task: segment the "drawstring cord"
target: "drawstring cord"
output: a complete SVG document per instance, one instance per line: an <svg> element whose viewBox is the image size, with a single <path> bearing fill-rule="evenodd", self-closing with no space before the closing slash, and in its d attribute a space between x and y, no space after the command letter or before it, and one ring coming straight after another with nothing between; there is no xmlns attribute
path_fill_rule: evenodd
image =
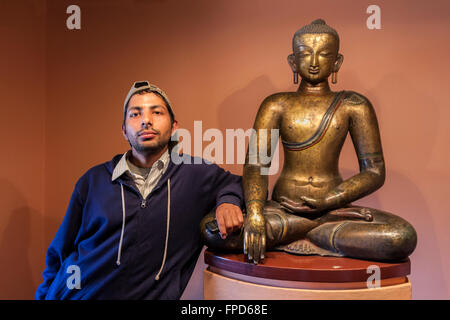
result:
<svg viewBox="0 0 450 320"><path fill-rule="evenodd" d="M165 245L162 264L158 273L155 277L155 280L158 281L163 270L165 264L167 253L169 235L170 219L170 198L171 200L170 191L170 178L167 182L168 190L167 215L166 237L165 241ZM124 233L125 225L125 217L126 219L125 210L125 201L124 197L123 184L121 183L122 210L122 227L119 245L117 259L116 263L119 267L120 263L121 253Z"/></svg>
<svg viewBox="0 0 450 320"><path fill-rule="evenodd" d="M125 202L124 197L123 184L121 183L121 188L122 206L122 217L123 215L122 227L119 245L118 252L117 261L116 263L119 267L120 263L121 253L123 239L125 226Z"/></svg>
<svg viewBox="0 0 450 320"><path fill-rule="evenodd" d="M162 264L160 269L158 273L155 278L155 280L159 280L161 274L164 267L167 253L168 242L169 234L170 214L170 198L171 200L170 193L170 177L167 182L168 189L168 193L167 212L167 216L166 235L165 246Z"/></svg>

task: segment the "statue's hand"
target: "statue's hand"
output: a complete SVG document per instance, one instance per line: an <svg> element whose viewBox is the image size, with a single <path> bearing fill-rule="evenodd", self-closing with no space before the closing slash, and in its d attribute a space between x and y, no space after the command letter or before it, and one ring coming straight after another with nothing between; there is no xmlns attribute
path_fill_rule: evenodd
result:
<svg viewBox="0 0 450 320"><path fill-rule="evenodd" d="M303 200L299 202L291 200L284 196L281 196L280 199L281 200L280 205L284 208L289 212L294 213L302 213L313 214L321 211L322 210L314 206L318 204L318 200L306 197L302 197L299 199Z"/></svg>
<svg viewBox="0 0 450 320"><path fill-rule="evenodd" d="M332 204L325 198L319 199L312 198L305 196L301 196L300 198L306 206L311 207L309 208L314 209L317 211L323 211L331 208Z"/></svg>
<svg viewBox="0 0 450 320"><path fill-rule="evenodd" d="M265 219L262 210L252 210L249 208L247 208L247 216L244 225L244 241L243 246L244 250L244 254L248 255L248 259L256 264L263 260L265 251L266 243Z"/></svg>

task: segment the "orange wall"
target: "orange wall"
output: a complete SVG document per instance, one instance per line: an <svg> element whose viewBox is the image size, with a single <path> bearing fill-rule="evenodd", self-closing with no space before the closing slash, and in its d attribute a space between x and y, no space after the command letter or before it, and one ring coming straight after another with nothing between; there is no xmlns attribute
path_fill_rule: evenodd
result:
<svg viewBox="0 0 450 320"><path fill-rule="evenodd" d="M0 179L0 299L28 299L34 296L35 287L40 280L44 265L43 254L45 248L44 235L55 231L45 229L44 188L45 143L44 139L45 117L45 3L22 1L1 1L0 6L0 82L1 111L0 142L1 149L0 164L1 170Z"/></svg>
<svg viewBox="0 0 450 320"><path fill-rule="evenodd" d="M408 220L417 228L419 243L412 259L413 298L449 298L450 276L444 271L450 269L450 255L446 247L449 242L450 206L448 201L450 173L449 128L447 121L450 117L448 40L450 33L450 3L446 1L419 2L405 1L241 1L210 1L79 0L77 1L47 1L45 32L42 32L42 15L31 20L32 28L9 19L1 21L1 34L10 39L8 45L20 50L28 46L33 47L24 57L1 49L2 63L9 60L7 73L2 72L2 83L12 78L35 85L27 90L7 89L1 96L19 107L14 114L27 126L17 126L18 121L4 121L2 147L11 157L1 159L14 169L2 173L2 202L7 199L0 229L0 240L2 260L16 258L20 266L19 271L1 264L15 278L27 276L27 281L0 287L2 297L29 297L40 281L46 249L62 220L75 182L90 167L125 151L128 147L120 132L123 99L132 81L147 79L165 89L173 103L181 127L192 130L194 120L203 120L203 131L209 128L230 129L251 127L259 104L265 96L275 92L296 90L286 58L291 51L291 37L298 28L320 17L337 29L341 38L341 52L346 57L333 90L355 90L369 97L377 111L387 166L387 179L383 188L358 203L396 213ZM70 31L65 28L66 6L77 3L82 9L81 31ZM358 166L349 139L341 155L341 167L344 178L355 173ZM366 9L371 3L381 6L382 30L366 29ZM201 298L201 262L184 296L190 298ZM241 175L241 165L223 165L230 170ZM18 33L33 40L17 44ZM33 150L33 163L29 164L29 157L24 144ZM24 130L31 130L38 139L30 141ZM42 39L45 39L46 60L42 62ZM23 11L11 6L12 14L21 16ZM25 97L38 97L31 105ZM4 102L2 109L10 112L10 105ZM28 209L21 211L24 201ZM10 242L20 244L12 248Z"/></svg>

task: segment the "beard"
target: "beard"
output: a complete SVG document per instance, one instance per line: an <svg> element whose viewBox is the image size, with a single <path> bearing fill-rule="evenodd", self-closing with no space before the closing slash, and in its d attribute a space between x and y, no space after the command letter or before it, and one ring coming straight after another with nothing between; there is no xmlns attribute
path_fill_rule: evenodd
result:
<svg viewBox="0 0 450 320"><path fill-rule="evenodd" d="M141 154L149 154L156 153L160 151L166 147L169 143L170 137L165 137L161 136L160 132L157 132L157 134L154 138L150 140L145 140L142 144L139 140L139 135L133 136L128 136L128 141L131 147Z"/></svg>

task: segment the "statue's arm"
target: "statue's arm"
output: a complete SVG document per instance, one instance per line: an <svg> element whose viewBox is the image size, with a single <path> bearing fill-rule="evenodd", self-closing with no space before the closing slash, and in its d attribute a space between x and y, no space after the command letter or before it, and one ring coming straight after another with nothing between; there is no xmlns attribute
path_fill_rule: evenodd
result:
<svg viewBox="0 0 450 320"><path fill-rule="evenodd" d="M350 104L347 106L349 114L349 130L359 162L360 173L344 181L328 194L325 199L329 206L334 207L338 207L359 199L373 192L382 186L385 180L385 167L377 118L373 107L369 100L362 96L356 93L352 93L353 97L349 97Z"/></svg>
<svg viewBox="0 0 450 320"><path fill-rule="evenodd" d="M283 105L283 99L276 95L272 95L265 99L261 105L256 116L253 128L253 136L250 141L246 156L243 173L243 187L246 207L258 207L262 209L267 198L268 186L268 176L262 173L264 168L270 168L270 162L265 164L260 157L261 153L265 155L272 155L271 129L280 129L280 123ZM261 134L265 130L267 139L261 139ZM252 148L252 142L257 146Z"/></svg>
<svg viewBox="0 0 450 320"><path fill-rule="evenodd" d="M270 167L270 163L264 163L260 157L261 149L263 154L268 155L272 155L271 129L279 129L283 105L283 100L275 94L265 99L261 105L255 120L253 136L250 141L243 172L243 188L247 213L246 220L244 226L244 253L248 254L248 258L256 263L260 260L264 258L265 244L265 220L263 214L264 205L267 198L268 188L268 177L262 169ZM260 137L262 130L266 130L266 141L261 141ZM257 147L252 147L253 142Z"/></svg>

